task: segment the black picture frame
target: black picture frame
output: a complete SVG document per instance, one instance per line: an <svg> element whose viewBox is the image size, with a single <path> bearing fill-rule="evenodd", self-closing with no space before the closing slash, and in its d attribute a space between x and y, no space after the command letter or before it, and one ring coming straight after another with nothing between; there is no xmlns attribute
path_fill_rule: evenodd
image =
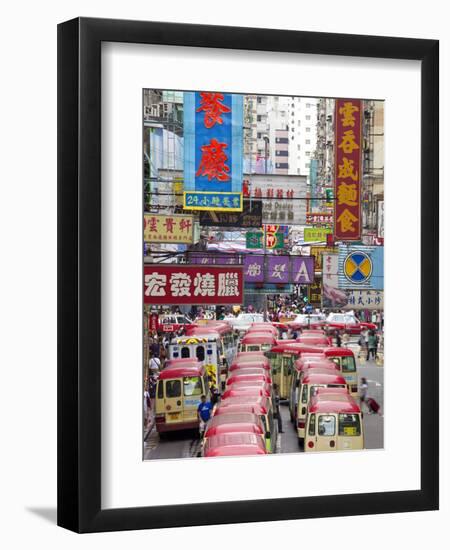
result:
<svg viewBox="0 0 450 550"><path fill-rule="evenodd" d="M248 522L431 510L438 509L439 448L438 443L438 291L438 163L439 139L438 80L439 44L437 40L383 37L151 22L78 18L58 25L58 525L77 532L91 532ZM235 49L416 60L421 63L421 342L428 344L421 347L421 490L392 492L144 507L101 510L101 158L101 45L102 41Z"/></svg>

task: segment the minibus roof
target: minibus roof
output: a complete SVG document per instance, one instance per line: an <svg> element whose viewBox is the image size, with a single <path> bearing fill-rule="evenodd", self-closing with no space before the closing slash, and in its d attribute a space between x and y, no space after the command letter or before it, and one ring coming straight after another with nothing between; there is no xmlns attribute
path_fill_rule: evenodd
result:
<svg viewBox="0 0 450 550"><path fill-rule="evenodd" d="M249 375L255 375L259 374L268 376L268 369L263 365L259 365L256 363L246 363L244 367L239 365L230 372L230 376Z"/></svg>
<svg viewBox="0 0 450 550"><path fill-rule="evenodd" d="M204 373L204 369L199 366L189 366L175 365L177 366L170 367L166 369L163 369L159 375L159 380L171 379L176 378L189 377L202 376Z"/></svg>
<svg viewBox="0 0 450 550"><path fill-rule="evenodd" d="M346 395L335 393L330 393L328 394L318 394L312 397L309 406L309 413L360 413L361 411L355 400L350 395Z"/></svg>
<svg viewBox="0 0 450 550"><path fill-rule="evenodd" d="M280 343L273 347L270 351L273 353L285 353L289 354L312 353L322 353L323 348L317 347L314 345L306 345L296 341L291 343Z"/></svg>
<svg viewBox="0 0 450 550"><path fill-rule="evenodd" d="M215 410L214 417L228 414L245 413L252 413L258 415L262 415L267 414L268 407L260 402L249 401L245 395L244 402L242 402L241 397L230 397L220 404ZM257 399L261 400L265 399L267 398L263 396Z"/></svg>
<svg viewBox="0 0 450 550"><path fill-rule="evenodd" d="M353 356L354 358L354 354L352 350L348 348L342 347L327 347L322 350L323 353L327 356L334 356L338 357L343 356Z"/></svg>
<svg viewBox="0 0 450 550"><path fill-rule="evenodd" d="M200 368L201 364L200 361L196 358L175 358L166 361L164 367L164 369L183 366L199 366Z"/></svg>
<svg viewBox="0 0 450 550"><path fill-rule="evenodd" d="M256 332L251 332L246 334L241 341L241 344L259 344L259 343L263 344L267 343L272 345L276 345L276 339L271 333L267 332L258 332L254 331Z"/></svg>
<svg viewBox="0 0 450 550"><path fill-rule="evenodd" d="M318 373L317 374L313 373L307 373L303 380L303 384L313 384L317 383L330 384L328 383L337 384L341 384L345 385L346 383L345 379L340 375L332 373L328 374Z"/></svg>
<svg viewBox="0 0 450 550"><path fill-rule="evenodd" d="M320 336L308 335L302 336L302 335L297 338L297 342L309 345L325 346L329 346L330 345L330 341L328 337L324 336Z"/></svg>
<svg viewBox="0 0 450 550"><path fill-rule="evenodd" d="M260 419L258 415L252 412L244 411L227 411L217 415L217 410L216 413L210 420L208 424L208 427L216 426L224 424L230 424L242 422L243 423L251 423L260 424ZM220 404L218 408L220 408Z"/></svg>
<svg viewBox="0 0 450 550"><path fill-rule="evenodd" d="M233 371L232 375L227 379L227 385L231 384L238 381L259 381L259 380L270 383L271 379L269 375L264 371L253 373L241 373Z"/></svg>
<svg viewBox="0 0 450 550"><path fill-rule="evenodd" d="M245 386L235 387L233 384L233 387L228 387L224 392L221 399L225 400L231 397L245 396L252 397L256 398L261 396L268 397L266 389L262 386L261 387L257 386Z"/></svg>
<svg viewBox="0 0 450 550"><path fill-rule="evenodd" d="M255 360L242 362L241 360L234 361L230 367L230 372L234 372L236 370L246 370L256 368L267 370L270 370L270 362L266 357L265 360L255 358Z"/></svg>
<svg viewBox="0 0 450 550"><path fill-rule="evenodd" d="M235 361L239 359L250 359L250 357L257 357L259 356L264 358L267 359L263 351L253 351L245 352L241 351L236 354Z"/></svg>
<svg viewBox="0 0 450 550"><path fill-rule="evenodd" d="M310 361L303 363L303 365L296 367L300 370L304 372L309 371L312 369L321 369L328 370L336 372L340 372L339 368L334 362L330 361Z"/></svg>
<svg viewBox="0 0 450 550"><path fill-rule="evenodd" d="M205 456L209 457L218 456L228 456L249 455L266 454L265 445L261 437L253 433L233 433L217 435L209 438L205 449Z"/></svg>

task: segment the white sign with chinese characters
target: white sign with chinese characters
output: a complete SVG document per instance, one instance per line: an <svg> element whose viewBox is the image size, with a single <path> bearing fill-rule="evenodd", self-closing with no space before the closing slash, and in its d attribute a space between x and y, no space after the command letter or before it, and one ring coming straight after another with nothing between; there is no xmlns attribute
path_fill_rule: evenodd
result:
<svg viewBox="0 0 450 550"><path fill-rule="evenodd" d="M347 303L344 309L357 309L380 310L384 309L384 295L383 291L369 290L350 290L346 291L347 296Z"/></svg>

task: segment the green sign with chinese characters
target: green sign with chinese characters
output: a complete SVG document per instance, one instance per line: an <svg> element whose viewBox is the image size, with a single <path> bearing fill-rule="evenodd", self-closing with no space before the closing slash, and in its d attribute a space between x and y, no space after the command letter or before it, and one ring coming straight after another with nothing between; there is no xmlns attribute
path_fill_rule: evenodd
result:
<svg viewBox="0 0 450 550"><path fill-rule="evenodd" d="M332 233L331 228L322 227L318 228L315 227L311 228L304 228L304 242L326 242L326 235Z"/></svg>
<svg viewBox="0 0 450 550"><path fill-rule="evenodd" d="M249 249L263 249L263 231L257 232L246 232L246 247ZM284 248L284 234L276 232L278 233L266 233L266 249L279 249Z"/></svg>

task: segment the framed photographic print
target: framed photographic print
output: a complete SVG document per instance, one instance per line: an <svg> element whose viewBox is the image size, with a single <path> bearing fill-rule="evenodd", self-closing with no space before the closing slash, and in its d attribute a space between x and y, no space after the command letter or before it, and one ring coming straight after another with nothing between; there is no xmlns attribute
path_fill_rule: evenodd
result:
<svg viewBox="0 0 450 550"><path fill-rule="evenodd" d="M89 532L428 510L438 509L438 126L438 41L426 40L180 24L79 18L58 26L58 525L79 532Z"/></svg>

